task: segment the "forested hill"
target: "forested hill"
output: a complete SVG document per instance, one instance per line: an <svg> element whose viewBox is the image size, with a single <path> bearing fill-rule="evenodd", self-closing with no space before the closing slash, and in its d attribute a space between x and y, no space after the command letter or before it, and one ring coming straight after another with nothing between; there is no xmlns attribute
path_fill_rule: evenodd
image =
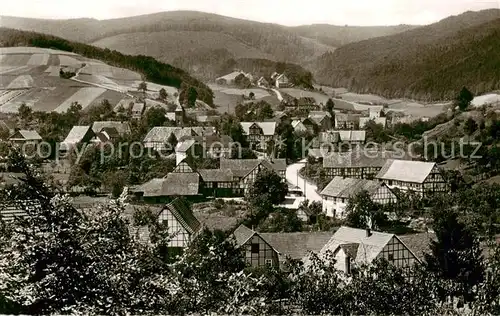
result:
<svg viewBox="0 0 500 316"><path fill-rule="evenodd" d="M165 63L160 62L151 57L142 55L134 56L127 55L107 49L100 48L86 44L70 41L54 36L39 33L15 30L6 28L0 28L0 47L29 46L44 48L51 48L75 53L88 58L100 60L113 66L129 69L143 74L146 80L159 84L171 86L182 89L186 89L190 87L194 87L198 94L198 98L208 104L213 105L213 93L211 89L203 83L189 75L186 71Z"/></svg>
<svg viewBox="0 0 500 316"><path fill-rule="evenodd" d="M478 94L500 88L498 72L500 63L500 10L487 10L478 12L470 12L448 18L434 24L391 36L372 39L347 45L330 54L326 54L318 59L311 67L317 81L327 85L347 87L353 91L374 93L388 97L404 97L429 101L453 98L463 86L467 86L474 94Z"/></svg>

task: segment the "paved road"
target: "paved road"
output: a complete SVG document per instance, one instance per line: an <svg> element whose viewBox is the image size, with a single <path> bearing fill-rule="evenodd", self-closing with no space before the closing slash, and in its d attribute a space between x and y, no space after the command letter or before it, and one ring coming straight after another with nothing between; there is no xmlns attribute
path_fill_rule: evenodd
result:
<svg viewBox="0 0 500 316"><path fill-rule="evenodd" d="M314 185L308 182L298 174L301 169L305 166L305 162L300 162L295 164L289 165L286 170L286 177L287 181L294 185L299 187L305 195L306 199L307 199L311 202L316 201L321 203L321 197L316 191L317 187Z"/></svg>
<svg viewBox="0 0 500 316"><path fill-rule="evenodd" d="M275 92L277 97L280 102L283 101L283 98L280 92L281 91L279 91L276 89L271 88L272 91Z"/></svg>

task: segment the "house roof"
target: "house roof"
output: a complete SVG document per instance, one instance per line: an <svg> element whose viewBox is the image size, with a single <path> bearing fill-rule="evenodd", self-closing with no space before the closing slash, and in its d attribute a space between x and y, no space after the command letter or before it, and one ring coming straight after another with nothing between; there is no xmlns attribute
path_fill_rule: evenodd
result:
<svg viewBox="0 0 500 316"><path fill-rule="evenodd" d="M81 142L84 138L91 128L90 126L74 126L70 131L69 133L63 142L63 143L68 144L76 144Z"/></svg>
<svg viewBox="0 0 500 316"><path fill-rule="evenodd" d="M213 149L218 148L229 148L233 141L231 137L226 135L222 135L220 136L216 134L210 134L212 135L200 136L192 136L182 137L179 141L187 140L190 139L201 145L202 145L208 149L213 148Z"/></svg>
<svg viewBox="0 0 500 316"><path fill-rule="evenodd" d="M166 142L172 133L179 141L182 137L195 136L210 135L214 133L214 127L187 127L183 128L179 127L166 127L163 126L159 127L153 127L144 138L143 142Z"/></svg>
<svg viewBox="0 0 500 316"><path fill-rule="evenodd" d="M388 159L403 159L408 156L404 153L390 151L368 150L353 150L348 152L329 152L327 156L324 157L323 164L323 168L342 168L373 167L382 168Z"/></svg>
<svg viewBox="0 0 500 316"><path fill-rule="evenodd" d="M338 121L342 121L355 122L359 121L359 115L350 114L342 113L336 113L335 116L335 120Z"/></svg>
<svg viewBox="0 0 500 316"><path fill-rule="evenodd" d="M233 232L233 235L236 241L236 246L240 247L246 243L251 237L253 237L256 232L242 224Z"/></svg>
<svg viewBox="0 0 500 316"><path fill-rule="evenodd" d="M131 129L129 124L128 122L112 121L97 121L92 124L92 129L95 134L99 133L100 132L105 128L115 128L120 135L122 136L131 133Z"/></svg>
<svg viewBox="0 0 500 316"><path fill-rule="evenodd" d="M144 109L145 106L143 102L135 102L132 107L132 112L140 112L142 113Z"/></svg>
<svg viewBox="0 0 500 316"><path fill-rule="evenodd" d="M203 181L208 182L229 182L233 181L233 174L231 170L229 169L199 169L198 172L200 175Z"/></svg>
<svg viewBox="0 0 500 316"><path fill-rule="evenodd" d="M17 217L24 217L28 216L27 210L33 210L37 208L41 207L39 200L15 200L17 201L12 201L5 203L0 204L0 218L5 221L10 221Z"/></svg>
<svg viewBox="0 0 500 316"><path fill-rule="evenodd" d="M275 159L271 160L263 159L220 159L220 169L230 169L236 177L242 177L246 175L260 164L261 164L270 170L274 170L278 172L286 170L286 159Z"/></svg>
<svg viewBox="0 0 500 316"><path fill-rule="evenodd" d="M425 259L425 254L431 252L430 245L431 240L436 240L436 235L433 233L418 233L412 234L402 235L398 236L399 240L409 248L421 262Z"/></svg>
<svg viewBox="0 0 500 316"><path fill-rule="evenodd" d="M366 137L366 131L362 130L349 130L345 131L338 131L339 135L341 141L365 141Z"/></svg>
<svg viewBox="0 0 500 316"><path fill-rule="evenodd" d="M172 196L191 196L198 195L199 189L199 173L170 173L164 178L155 178L138 187L135 191L138 192L143 192L143 197Z"/></svg>
<svg viewBox="0 0 500 316"><path fill-rule="evenodd" d="M34 130L20 130L16 132L8 139L13 140L42 140L42 137Z"/></svg>
<svg viewBox="0 0 500 316"><path fill-rule="evenodd" d="M288 256L294 259L302 259L308 255L308 253L312 252L316 253L320 251L333 236L333 232L299 232L295 233L260 233L258 234L282 256Z"/></svg>
<svg viewBox="0 0 500 316"><path fill-rule="evenodd" d="M191 138L192 139L185 139L177 143L176 147L175 148L175 152L185 152L189 150L196 142L195 140Z"/></svg>
<svg viewBox="0 0 500 316"><path fill-rule="evenodd" d="M391 180L407 182L418 183L423 183L428 176L436 165L435 163L431 162L412 161L406 160L399 160L389 159L384 165L377 175L376 178L383 180Z"/></svg>
<svg viewBox="0 0 500 316"><path fill-rule="evenodd" d="M198 220L194 215L192 211L190 206L184 200L180 199L176 199L164 207L169 210L172 214L190 234L195 234L200 230L201 226L200 222Z"/></svg>
<svg viewBox="0 0 500 316"><path fill-rule="evenodd" d="M364 179L344 178L336 176L330 182L322 191L320 194L321 195L333 197L348 198L353 196L362 191L367 191L370 193L374 192L383 184L377 181L375 181Z"/></svg>
<svg viewBox="0 0 500 316"><path fill-rule="evenodd" d="M245 135L249 135L250 133L250 127L255 124L257 124L262 130L263 134L267 136L271 136L275 134L275 131L277 124L276 122L242 122L240 123Z"/></svg>
<svg viewBox="0 0 500 316"><path fill-rule="evenodd" d="M227 81L231 81L235 80L236 77L241 74L245 75L246 74L240 71L235 71L226 75L219 77L216 79L217 81L223 79Z"/></svg>
<svg viewBox="0 0 500 316"><path fill-rule="evenodd" d="M349 243L345 244L341 244L338 249L342 249L346 255L347 255L353 259L355 260L357 256L357 254L359 247L359 243Z"/></svg>
<svg viewBox="0 0 500 316"><path fill-rule="evenodd" d="M342 226L335 233L325 246L321 249L320 253L324 254L328 251L336 252L341 246L347 253L354 252L355 246L354 244L359 244L354 260L358 262L370 263L378 256L385 246L395 235L387 233L372 231L370 236L367 237L366 230L353 228Z"/></svg>

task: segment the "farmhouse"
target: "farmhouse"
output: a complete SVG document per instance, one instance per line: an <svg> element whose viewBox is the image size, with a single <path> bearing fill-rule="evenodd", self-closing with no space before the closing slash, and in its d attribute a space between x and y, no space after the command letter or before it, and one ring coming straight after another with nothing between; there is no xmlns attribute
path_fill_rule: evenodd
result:
<svg viewBox="0 0 500 316"><path fill-rule="evenodd" d="M114 129L118 132L119 136L123 136L131 133L131 129L129 124L128 122L112 121L97 121L92 124L92 130L94 134L98 134L99 133L104 129L108 129L108 132L110 129Z"/></svg>
<svg viewBox="0 0 500 316"><path fill-rule="evenodd" d="M334 118L335 122L335 129L342 130L352 130L358 127L359 125L359 116L351 114L340 113L336 113Z"/></svg>
<svg viewBox="0 0 500 316"><path fill-rule="evenodd" d="M257 86L262 87L269 87L269 83L264 77L260 77L257 81Z"/></svg>
<svg viewBox="0 0 500 316"><path fill-rule="evenodd" d="M158 215L158 221L161 223L166 223L168 228L168 235L172 236L167 245L169 255L174 256L182 253L185 248L187 248L196 237L201 230L202 226L193 213L189 205L180 199L175 199L163 208Z"/></svg>
<svg viewBox="0 0 500 316"><path fill-rule="evenodd" d="M349 200L362 191L367 191L373 202L381 204L396 203L396 197L385 184L377 181L361 179L334 177L332 181L324 188L320 194L322 198L323 212L329 217L336 217L343 218L345 215L345 210L349 202Z"/></svg>
<svg viewBox="0 0 500 316"><path fill-rule="evenodd" d="M189 156L193 157L194 156L203 157L220 158L222 157L227 158L230 156L233 142L232 137L225 135L220 136L218 135L210 135L206 136L190 136L182 137L176 146L175 150L177 163L185 159Z"/></svg>
<svg viewBox="0 0 500 316"><path fill-rule="evenodd" d="M285 88L292 87L293 85L288 77L284 74L279 74L275 79L275 84L276 88Z"/></svg>
<svg viewBox="0 0 500 316"><path fill-rule="evenodd" d="M292 121L291 124L293 128L295 133L304 133L308 131L307 127L304 125L300 119L296 119Z"/></svg>
<svg viewBox="0 0 500 316"><path fill-rule="evenodd" d="M60 152L66 152L79 144L83 143L87 143L91 141L95 135L90 126L74 126L69 133L65 139L60 145Z"/></svg>
<svg viewBox="0 0 500 316"><path fill-rule="evenodd" d="M359 265L368 264L377 259L384 259L396 266L400 268L410 268L415 264L421 262L410 249L401 241L399 237L393 234L372 231L369 229L358 229L342 226L335 233L325 246L321 249L320 254L325 254L328 252L332 252L336 261L335 266L338 270L345 272L347 274L351 274L352 269Z"/></svg>
<svg viewBox="0 0 500 316"><path fill-rule="evenodd" d="M325 111L310 111L308 117L314 121L319 128L319 129L323 131L330 130L333 126L332 118L330 113Z"/></svg>
<svg viewBox="0 0 500 316"><path fill-rule="evenodd" d="M167 111L166 114L167 118L172 121L176 122L177 125L181 125L182 124L184 120L184 116L185 112L184 113L184 109L179 103L173 111Z"/></svg>
<svg viewBox="0 0 500 316"><path fill-rule="evenodd" d="M281 266L286 261L287 257L296 260L303 260L308 257L311 253L319 253L321 250L333 236L333 232L296 232L292 233L260 233L261 238L266 242L277 252Z"/></svg>
<svg viewBox="0 0 500 316"><path fill-rule="evenodd" d="M194 171L187 163L183 161L177 165L174 171L161 178L155 178L131 190L135 195L137 199L150 203L163 203L168 202L178 197L184 197L193 200L201 199L200 190L200 178L198 173Z"/></svg>
<svg viewBox="0 0 500 316"><path fill-rule="evenodd" d="M397 188L403 191L412 191L418 193L423 197L427 197L435 193L442 193L448 191L448 185L436 163L429 162L398 160L389 159L384 165L376 176L375 178L387 184L392 189Z"/></svg>
<svg viewBox="0 0 500 316"><path fill-rule="evenodd" d="M236 245L236 247L244 252L246 261L253 267L279 267L279 256L277 251L256 232L244 225L240 225L233 233Z"/></svg>
<svg viewBox="0 0 500 316"><path fill-rule="evenodd" d="M338 131L340 139L340 143L341 142L345 144L356 145L360 145L365 143L366 137L366 131L362 130L346 130L342 131Z"/></svg>
<svg viewBox="0 0 500 316"><path fill-rule="evenodd" d="M145 104L142 102L134 102L131 109L131 114L133 119L140 119L142 116L144 112L145 108Z"/></svg>
<svg viewBox="0 0 500 316"><path fill-rule="evenodd" d="M277 126L276 122L240 122L241 126L246 137L252 148L259 149L264 151L267 149L267 145L269 141L274 140L275 136L276 126Z"/></svg>
<svg viewBox="0 0 500 316"><path fill-rule="evenodd" d="M332 177L336 176L363 179L374 179L374 178L382 168L388 159L406 159L407 155L405 153L393 151L365 150L354 150L346 152L330 152L323 160L323 167L326 171L327 175Z"/></svg>
<svg viewBox="0 0 500 316"><path fill-rule="evenodd" d="M223 197L230 197L238 195L239 189L239 183L236 181L234 181L234 176L231 169L199 169L198 172L203 182L203 189L202 193L204 196Z"/></svg>
<svg viewBox="0 0 500 316"><path fill-rule="evenodd" d="M13 133L13 135L9 137L9 141L11 144L21 146L25 144L34 144L34 145L38 144L42 141L42 137L34 130L19 130Z"/></svg>
<svg viewBox="0 0 500 316"><path fill-rule="evenodd" d="M157 151L165 151L174 150L174 145L169 143L172 141L178 142L182 137L189 137L211 135L215 133L215 129L212 127L188 127L184 128L178 127L168 127L162 126L160 127L153 127L148 133L145 137L143 141L145 148L149 148L153 149Z"/></svg>

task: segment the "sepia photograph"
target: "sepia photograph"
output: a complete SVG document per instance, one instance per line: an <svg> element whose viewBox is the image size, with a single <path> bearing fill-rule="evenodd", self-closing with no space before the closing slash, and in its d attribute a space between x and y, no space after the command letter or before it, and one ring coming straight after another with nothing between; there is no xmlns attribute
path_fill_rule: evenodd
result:
<svg viewBox="0 0 500 316"><path fill-rule="evenodd" d="M454 315L459 316L500 315L500 2L496 0L312 0L308 1L262 0L14 0L0 4L0 315Z"/></svg>

